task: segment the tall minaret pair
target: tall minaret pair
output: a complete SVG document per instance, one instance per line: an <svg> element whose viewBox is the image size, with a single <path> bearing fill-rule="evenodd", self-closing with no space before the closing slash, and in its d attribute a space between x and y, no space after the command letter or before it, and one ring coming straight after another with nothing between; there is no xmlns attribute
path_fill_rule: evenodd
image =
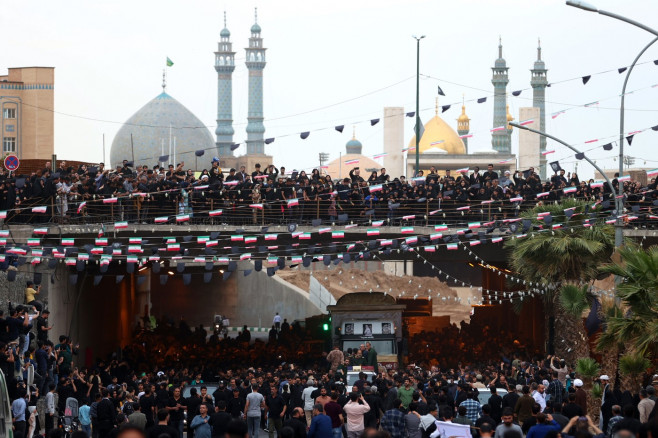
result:
<svg viewBox="0 0 658 438"><path fill-rule="evenodd" d="M263 122L263 85L262 80L265 63L265 49L260 35L261 29L257 22L257 9L255 15L255 23L251 28L251 36L249 40L249 46L246 50L246 66L249 71L249 91L247 137L246 154L264 154L264 138L265 128ZM231 147L234 143L233 138L234 130L232 126L232 74L235 69L235 56L230 39L230 32L226 26L226 12L224 18L224 28L220 33L220 41L218 45L218 50L215 54L215 69L218 74L218 103L217 112L216 145L221 156L234 156Z"/></svg>

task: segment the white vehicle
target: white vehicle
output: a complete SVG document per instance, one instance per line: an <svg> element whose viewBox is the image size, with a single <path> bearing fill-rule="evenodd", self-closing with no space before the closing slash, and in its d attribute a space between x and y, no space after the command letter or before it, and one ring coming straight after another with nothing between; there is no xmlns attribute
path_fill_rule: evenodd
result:
<svg viewBox="0 0 658 438"><path fill-rule="evenodd" d="M488 388L484 389L479 387L478 392L478 401L479 401L481 405L486 404L487 404L490 397L491 397L491 393L489 389ZM498 389L497 387L496 392L500 397L504 397L508 392L507 390L499 388Z"/></svg>
<svg viewBox="0 0 658 438"><path fill-rule="evenodd" d="M376 375L372 367L364 367L354 366L348 368L347 375L347 389L349 393L351 389L354 384L359 378L359 373L365 373L368 381L372 382Z"/></svg>

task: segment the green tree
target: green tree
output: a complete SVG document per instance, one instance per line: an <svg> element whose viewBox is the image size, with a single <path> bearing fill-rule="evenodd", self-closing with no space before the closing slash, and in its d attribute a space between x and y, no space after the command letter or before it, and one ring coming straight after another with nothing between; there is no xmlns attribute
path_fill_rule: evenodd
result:
<svg viewBox="0 0 658 438"><path fill-rule="evenodd" d="M658 247L654 246L646 250L636 245L629 245L619 250L621 262L607 265L602 268L602 272L617 275L621 280L616 289L616 295L620 301L621 307L607 317L606 322L606 329L598 339L597 348L601 351L615 347L624 347L627 353L648 357L658 352Z"/></svg>
<svg viewBox="0 0 658 438"><path fill-rule="evenodd" d="M632 353L622 356L619 360L619 373L626 378L621 380L623 389L631 391L633 394L638 393L642 385L642 377L647 370L651 366L651 362L645 357L636 353Z"/></svg>
<svg viewBox="0 0 658 438"><path fill-rule="evenodd" d="M587 395L587 406L588 410L587 414L594 418L598 417L600 402L602 391L600 387L595 388L594 381L600 374L600 366L595 359L588 357L584 357L577 360L575 370L577 374L583 381L584 390Z"/></svg>
<svg viewBox="0 0 658 438"><path fill-rule="evenodd" d="M521 217L532 224L533 230L526 231L527 237L508 240L505 245L510 251L510 261L512 268L529 283L550 284L543 294L546 323L547 327L554 328L555 335L554 346L555 354L571 363L577 358L589 356L590 349L582 318L582 312L589 307L591 298L588 292L587 284L596 278L600 266L610 262L610 257L614 249L614 231L612 227L589 218L590 203L566 198L561 204L545 204L523 213ZM541 213L548 213L553 221L548 225Z"/></svg>

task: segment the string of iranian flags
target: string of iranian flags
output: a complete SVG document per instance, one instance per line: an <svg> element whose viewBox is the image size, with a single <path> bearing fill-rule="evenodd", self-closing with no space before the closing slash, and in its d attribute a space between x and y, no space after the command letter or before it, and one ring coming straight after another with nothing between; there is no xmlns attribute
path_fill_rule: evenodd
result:
<svg viewBox="0 0 658 438"><path fill-rule="evenodd" d="M79 265L79 263L88 263L90 256L84 253L78 253L78 258L70 257L66 257L66 250L63 254L61 251L51 248L54 259L51 261L56 263L57 259L65 259L60 261L64 262L68 265ZM492 300L489 296L489 305L497 301L502 304L502 299L512 301L514 292L518 294L518 297L522 302L524 294L522 291L511 292L507 291L498 291L487 289L483 289L486 293L495 295L495 300ZM135 263L140 264L139 256L132 254L136 251L135 244L144 242L143 238L131 237L128 241L133 244L128 246L128 254L126 258L127 263ZM346 263L350 262L350 257L348 253L341 253L337 252L332 254L322 254L322 261L328 266L331 262L330 258L333 254L337 257L334 261L334 263L342 261ZM591 227L592 223L587 218L582 224L566 226L559 224L555 224L549 228L537 230L536 232L549 231L562 228L567 229L571 229L579 227ZM101 255L100 261L96 261L102 266L108 266L112 260L113 256L118 256L123 252L114 245L110 248L113 255ZM294 265L301 263L307 266L312 262L320 261L320 257L310 257L308 264L303 260L308 258L305 252L304 256L290 256L289 260ZM456 243L448 243L445 247L449 250L456 250L460 244L465 250L478 261L486 262L478 257L466 246L466 242L459 241ZM446 276L446 282L452 279L456 283L461 282L463 287L467 285L473 288L472 284L460 280L455 277L443 272L432 264L434 270L438 269L440 275ZM41 260L43 249L32 248L32 264L38 264ZM524 238L528 236L525 232L524 234L494 237L490 239L494 243L502 242L504 238ZM394 240L401 243L403 239L407 245L415 245L419 236L411 237L395 239L391 239L391 247ZM280 268L282 257L273 257L268 254L266 260L268 264L277 264ZM221 264L225 264L230 262L232 258L226 257L213 257L209 263L215 262ZM147 259L143 258L140 263L144 265L147 261L160 263L161 259L159 255L152 255ZM240 240L240 237L244 237L244 242L249 243L253 243L257 238L255 235L250 238L242 236L231 236L231 241ZM543 292L536 287L540 286L545 288L550 286L538 283L534 284L530 281L529 286L535 286L535 289L528 291L529 295L533 297L533 292ZM525 280L506 273L505 277L519 283L528 284ZM61 239L62 246L71 247L74 243L74 238ZM191 261L194 263L208 263L209 260L204 257L194 257ZM357 244L363 244L362 240L345 245L348 252L354 249ZM437 244L432 246L423 246L425 252L433 252L442 244ZM361 251L355 258L355 263L360 258L367 259L367 254L371 251ZM108 240L100 237L94 242L103 246L108 244ZM176 239L169 237L164 239L167 243L167 251L171 249L172 241ZM481 266L496 271L501 276L500 269L488 264ZM196 242L208 242L209 236L198 236ZM251 260L251 254L241 254L238 260ZM42 228L33 230L35 234L47 234L47 231ZM470 247L480 244L484 239L480 238L480 240L470 241ZM543 220L550 214L541 212L536 219ZM172 256L169 260L184 260L183 256ZM437 225L434 230L439 230L448 229L444 225ZM474 223L469 224L469 230L480 228ZM458 230L456 236L466 234L467 230ZM0 235L8 237L8 230L1 230ZM428 260L421 256L419 252L416 252L418 258L422 258L426 264ZM509 222L517 222L523 219L521 218L509 220ZM438 238L436 234L431 234L429 239L434 239ZM388 246L386 241L380 241L382 247ZM8 250L7 253L15 253L18 255L27 255ZM384 253L391 253L389 248L383 250ZM97 285L100 281L96 278L93 284ZM28 241L28 245L34 245L34 241ZM251 270L245 271L245 276L250 274ZM569 208L564 210L566 212L575 208ZM1 260L4 261L4 255L0 255ZM265 239L268 240L268 235L265 233ZM413 247L406 250L414 251ZM534 230L529 237L533 237ZM92 254L99 254L91 250ZM503 298L498 297L499 292ZM180 250L180 246L174 248ZM467 300L471 305L471 299ZM376 254L379 251L373 250ZM482 304L482 297L479 303ZM482 291L481 286L478 290ZM269 270L273 268L268 268L268 276ZM273 274L277 268L274 268ZM396 251L400 252L400 248ZM509 294L509 298L505 297Z"/></svg>
<svg viewBox="0 0 658 438"><path fill-rule="evenodd" d="M170 253L185 253L181 244L201 245L205 250L220 246L220 232L214 232L206 236L197 236L195 242L193 236L185 236L181 242L174 236L163 237L163 243L153 243L141 237L128 237L128 245L122 245L115 241L111 246L108 238L103 237L104 231L100 231L93 245L89 244L84 247L87 252L80 252L75 245L76 238L61 238L57 245L43 247L42 237L28 238L26 245L14 244L6 249L5 254L0 255L0 261L4 261L6 254L32 257L32 264L41 263L41 257L51 256L56 259L65 259L66 263L74 265L79 261L88 261L92 255L101 255L100 263L110 264L113 257L126 258L129 263L139 263L139 258L149 246L151 250L155 249L154 254L148 256L148 261L161 261L159 252ZM269 233L251 235L233 234L222 239L235 245L239 242L244 244L245 250L257 249L256 254L264 252L268 253L267 257L263 256L257 258L278 264L279 257L269 255L273 252L283 251L288 252L300 247L302 240L312 240L314 234L319 235L331 232L332 239L344 239L345 232L326 227L313 232ZM498 222L509 227L514 233L519 229L518 222L525 218L513 218L500 221L480 222L470 222L467 228L459 229L453 234L443 235L442 231L448 231L448 224L434 225L434 233L388 239L370 240L378 247L395 249L401 243L414 247L420 243L434 242L429 245L422 245L424 252L434 252L445 244L447 250L458 250L459 238L482 228L496 227ZM252 252L243 252L239 254L239 246L223 246L220 248L234 252L218 257L214 256L209 260L204 257L195 257L173 254L167 259L174 260L186 260L199 263L215 262L221 264L239 260L252 260ZM574 226L562 223L553 223L549 212L538 214L536 219L545 223L548 228L541 227L540 231L553 231ZM503 242L504 236L485 237L484 233L478 232L478 239L469 241L470 247L489 242L498 243ZM292 245L290 250L273 244L282 235L289 235L300 242ZM365 245L363 240L349 242L341 242L347 253L355 249L357 244ZM367 230L366 235L375 238L381 234L377 228L383 224L373 222L373 228ZM7 246L8 230L0 230L0 246ZM575 226L591 227L596 223L596 219L582 219L581 224ZM39 236L48 235L48 228L34 228L33 233ZM292 263L301 263L307 255L289 256ZM400 234L414 234L414 227L401 227ZM637 215L623 215L622 217L630 221L638 219ZM527 233L509 236L515 238L527 238ZM266 245L259 248L255 246L258 242L260 237ZM616 218L605 220L606 224L614 223ZM333 254L341 258L345 253L337 252ZM530 226L525 224L522 231L528 231ZM565 214L569 211L573 214L574 208L567 208ZM78 252L76 258L69 256L74 252ZM307 250L311 242L306 242ZM435 242L442 239L444 243ZM363 257L363 251L358 254Z"/></svg>

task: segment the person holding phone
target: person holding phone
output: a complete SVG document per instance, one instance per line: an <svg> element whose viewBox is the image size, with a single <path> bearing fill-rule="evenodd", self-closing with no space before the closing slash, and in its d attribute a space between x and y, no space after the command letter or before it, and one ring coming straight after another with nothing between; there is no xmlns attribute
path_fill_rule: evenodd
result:
<svg viewBox="0 0 658 438"><path fill-rule="evenodd" d="M350 400L343 408L347 418L346 425L348 438L359 438L365 429L364 418L365 413L370 412L370 407L363 397L363 395L359 392L352 392L350 395Z"/></svg>
<svg viewBox="0 0 658 438"><path fill-rule="evenodd" d="M41 285L36 286L33 281L27 281L26 289L25 290L26 304L29 306L34 306L40 314L43 310L43 304L39 301L36 300L36 296L40 293Z"/></svg>

